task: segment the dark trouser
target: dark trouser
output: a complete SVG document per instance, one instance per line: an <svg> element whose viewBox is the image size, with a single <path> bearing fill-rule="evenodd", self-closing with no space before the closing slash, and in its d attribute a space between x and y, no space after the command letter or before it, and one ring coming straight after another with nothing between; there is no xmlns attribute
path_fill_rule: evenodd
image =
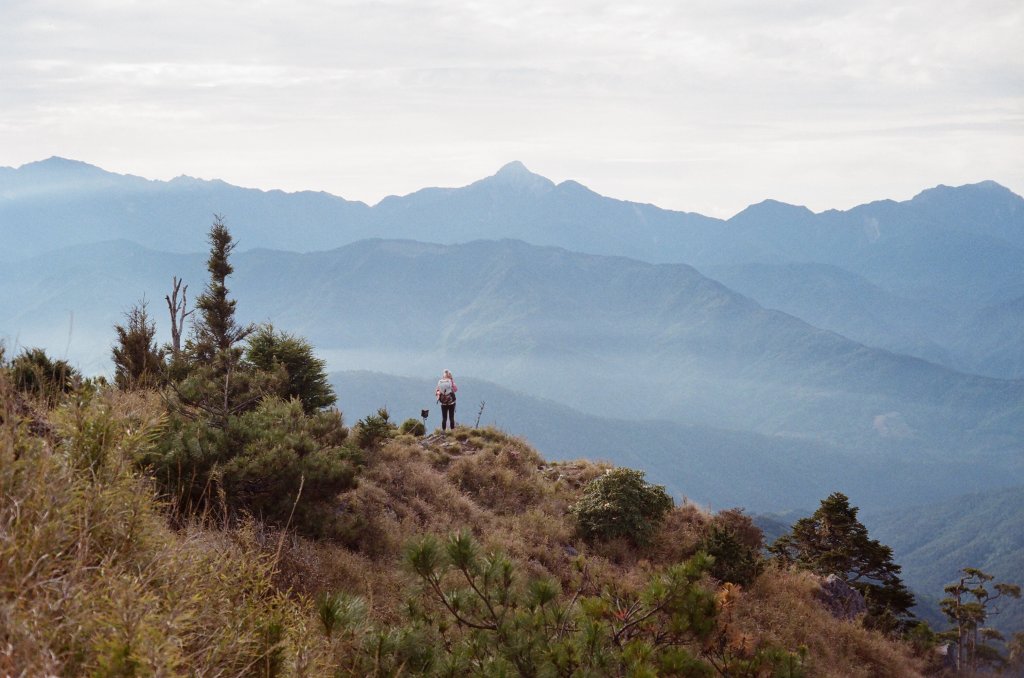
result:
<svg viewBox="0 0 1024 678"><path fill-rule="evenodd" d="M454 429L455 427L454 417L455 409L455 404L453 403L449 405L441 405L441 427L444 431L446 427L446 421L450 422L450 428Z"/></svg>

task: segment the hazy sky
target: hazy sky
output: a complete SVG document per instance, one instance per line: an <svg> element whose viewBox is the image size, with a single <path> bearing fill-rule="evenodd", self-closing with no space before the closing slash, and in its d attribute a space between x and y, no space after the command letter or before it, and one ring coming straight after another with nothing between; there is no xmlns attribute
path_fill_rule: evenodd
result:
<svg viewBox="0 0 1024 678"><path fill-rule="evenodd" d="M54 155L83 160L112 171L166 179L183 173L252 187L323 190L371 203L429 185L460 186L490 174L514 159L553 180L576 179L605 195L726 217L769 196L822 211L887 197L906 199L925 187L991 179L1024 193L1024 3L1019 0L866 0L850 3L803 0L676 0L632 2L493 2L281 0L0 0L0 166L15 166Z"/></svg>

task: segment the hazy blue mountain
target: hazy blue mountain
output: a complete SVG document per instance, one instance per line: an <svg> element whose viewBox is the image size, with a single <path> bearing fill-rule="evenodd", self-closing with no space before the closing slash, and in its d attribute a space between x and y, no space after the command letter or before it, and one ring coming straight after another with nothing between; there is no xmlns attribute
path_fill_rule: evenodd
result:
<svg viewBox="0 0 1024 678"><path fill-rule="evenodd" d="M495 175L458 189L425 189L403 197L389 197L374 207L374 219L380 233L395 237L446 243L458 243L479 239L514 238L540 245L553 245L584 252L628 256L650 261L686 261L686 252L692 245L688 240L704 237L720 227L720 220L689 213L666 210L650 205L612 199L602 196L571 180L557 184L528 170L522 163L513 162L500 169Z"/></svg>
<svg viewBox="0 0 1024 678"><path fill-rule="evenodd" d="M864 277L833 265L812 263L796 263L780 264L748 263L702 267L702 271L732 289L752 298L764 307L780 310L800 318L817 327L834 331L860 343L922 358L944 365L954 364L953 352L931 337L939 337L951 343L963 323L950 321L949 313L927 303L899 297L869 282Z"/></svg>
<svg viewBox="0 0 1024 678"><path fill-rule="evenodd" d="M329 248L351 241L344 233L353 224L363 223L370 209L364 204L317 192L288 193L239 188L218 180L206 181L182 176L167 182L111 173L81 162L53 158L0 172L0 231L5 245L0 260L10 260L66 246L123 239L168 252L202 252L213 213L225 214L242 247L268 247L300 251ZM366 237L371 234L364 230L357 237Z"/></svg>
<svg viewBox="0 0 1024 678"><path fill-rule="evenodd" d="M1021 473L1020 441L1024 438L1024 382L981 378L864 345L763 307L684 265L654 265L623 258L584 255L512 241L483 241L454 246L374 239L326 252L303 254L261 250L237 254L231 289L243 320L268 321L309 338L335 369L368 369L403 374L431 374L444 363L463 374L482 378L593 414L621 419L659 419L849 447L874 455L877 463L947 459L950 454L986 460L960 490L1012 483ZM183 258L116 242L107 256L100 246L74 248L4 267L0 277L0 334L23 345L42 345L90 366L105 360L116 315L145 294L162 323L162 299L174 274L185 277L195 295L203 284L202 255Z"/></svg>
<svg viewBox="0 0 1024 678"><path fill-rule="evenodd" d="M842 491L868 507L899 507L955 492L965 476L979 479L978 469L957 459L893 460L881 474L877 459L843 446L663 421L633 421L588 415L558 403L518 392L484 380L456 375L459 398L456 409L456 423L490 425L527 439L550 460L593 459L644 470L652 482L664 484L677 499L685 498L716 510L740 505L750 511L781 511L796 506L813 506L833 492ZM439 424L439 409L433 398L436 377L401 377L366 371L343 371L330 375L349 425L385 406L397 424L408 418L419 419L421 409L429 409L428 430Z"/></svg>
<svg viewBox="0 0 1024 678"><path fill-rule="evenodd" d="M5 257L9 259L68 245L123 238L166 251L201 251L211 213L225 214L243 248L264 247L296 251L324 250L370 237L404 238L450 244L480 239L512 238L589 253L629 256L650 262L683 262L698 266L746 263L826 263L858 273L890 292L960 306L1001 304L1024 294L1024 199L993 182L930 189L905 202L880 201L846 210L819 213L770 200L752 206L726 221L604 197L571 180L556 185L516 162L469 186L451 189L429 188L402 197L392 196L372 207L321 193L266 192L182 177L166 183L113 174L79 162L55 158L0 172L0 231L7 245Z"/></svg>
<svg viewBox="0 0 1024 678"><path fill-rule="evenodd" d="M936 619L937 601L943 597L943 587L956 581L961 567L976 567L996 576L997 580L1024 585L1024 485L965 496L958 496L927 504L894 511L865 510L864 519L873 536L894 549L895 560L902 565L906 580L924 599L930 617ZM991 620L995 626L1006 631L1017 631L1024 627L1024 601L1014 601L1006 605L1005 612Z"/></svg>
<svg viewBox="0 0 1024 678"><path fill-rule="evenodd" d="M7 243L4 260L41 253L55 247L124 238L161 250L182 252L203 250L211 213L225 214L242 249L260 247L295 251L324 250L374 236L452 243L485 238L515 237L540 244L567 245L590 243L583 250L643 257L663 247L686 248L674 238L681 227L718 225L718 219L605 198L572 181L556 184L527 170L521 163L509 163L493 176L459 189L430 188L402 197L388 197L372 208L324 193L267 191L235 187L219 180L207 181L183 176L167 182L110 173L82 162L54 158L0 171L0 233Z"/></svg>
<svg viewBox="0 0 1024 678"><path fill-rule="evenodd" d="M703 272L768 308L780 310L800 318L817 327L834 331L864 344L918 357L959 370L993 377L1024 378L1024 297L974 310L969 307L952 308L943 301L912 300L886 291L861 276L835 266L823 264L771 264L750 263L701 267Z"/></svg>
<svg viewBox="0 0 1024 678"><path fill-rule="evenodd" d="M242 249L265 248L294 251L325 250L371 237L401 238L450 244L482 239L512 238L589 253L628 256L646 261L690 263L705 271L733 269L729 282L765 306L782 309L813 325L838 332L864 343L989 376L1023 378L1024 335L1013 333L1015 317L996 310L1024 295L1024 199L993 182L929 189L907 201L882 200L848 210L819 213L767 199L726 221L603 197L572 180L556 184L514 161L491 176L461 188L429 188L404 196L392 196L372 207L321 193L266 192L185 177L163 182L110 173L81 162L53 158L14 169L0 167L0 260L12 261L61 246L124 238L163 251L202 251L212 213L224 214Z"/></svg>
<svg viewBox="0 0 1024 678"><path fill-rule="evenodd" d="M1024 376L1024 295L1011 301L984 308L973 314L963 323L962 330L950 342L968 370L991 375L1011 375L1019 378Z"/></svg>

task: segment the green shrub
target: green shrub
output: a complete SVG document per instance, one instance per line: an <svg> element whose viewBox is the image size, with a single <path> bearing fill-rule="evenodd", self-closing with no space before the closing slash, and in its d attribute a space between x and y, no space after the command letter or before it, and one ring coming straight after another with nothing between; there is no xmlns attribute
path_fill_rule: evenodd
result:
<svg viewBox="0 0 1024 678"><path fill-rule="evenodd" d="M338 410L327 410L306 414L298 400L285 401L275 397L265 399L252 411L230 418L226 430L204 421L172 416L168 430L154 449L140 457L139 462L151 468L163 487L174 499L180 513L187 515L226 509L231 520L247 512L272 525L290 524L301 533L317 536L330 536L333 530L331 503L339 493L354 486L358 462L357 453L345 445L347 433Z"/></svg>
<svg viewBox="0 0 1024 678"><path fill-rule="evenodd" d="M164 352L158 348L155 338L156 334L155 322L148 315L147 303L144 299L125 314L126 325L114 325L117 336L117 342L112 349L112 357L115 369L114 382L119 388L127 390L158 386L162 384L166 366Z"/></svg>
<svg viewBox="0 0 1024 678"><path fill-rule="evenodd" d="M260 370L271 372L278 366L283 366L287 377L278 393L284 399L292 397L299 399L307 413L336 404L336 396L328 380L325 368L326 362L316 357L312 345L303 338L277 330L270 324L259 326L247 340L246 359Z"/></svg>
<svg viewBox="0 0 1024 678"><path fill-rule="evenodd" d="M334 513L332 503L338 494L355 486L356 456L344 444L347 434L337 411L321 411L307 416L299 401L267 398L254 410L234 419L228 431L234 454L223 465L223 485L229 507L250 512L270 524L285 525L292 518L292 526L300 532L314 536L330 536L331 528L330 516Z"/></svg>
<svg viewBox="0 0 1024 678"><path fill-rule="evenodd" d="M416 436L423 436L426 431L424 423L420 420L409 418L402 423L399 429L400 433Z"/></svg>
<svg viewBox="0 0 1024 678"><path fill-rule="evenodd" d="M673 507L673 502L663 486L656 486L644 481L644 472L625 468L611 470L589 482L584 489L583 497L569 509L576 519L578 532L585 538L604 540L619 537L628 539L637 545L646 545L662 518Z"/></svg>
<svg viewBox="0 0 1024 678"><path fill-rule="evenodd" d="M63 395L71 391L75 384L81 380L81 374L64 360L50 358L42 348L27 349L13 359L10 366L15 387L22 392L38 396L53 404Z"/></svg>
<svg viewBox="0 0 1024 678"><path fill-rule="evenodd" d="M577 589L565 595L559 582L546 577L527 577L512 560L500 553L484 553L466 531L442 541L429 534L408 546L404 563L423 583L423 597L409 608L413 622L419 621L424 635L433 635L439 652L436 674L559 676L656 676L801 676L800 657L770 646L752 648L737 642L730 630L729 606L701 583L711 560L702 553L660 572L653 572L643 587L607 586L598 595L584 595L584 580L568 583Z"/></svg>
<svg viewBox="0 0 1024 678"><path fill-rule="evenodd" d="M763 560L759 551L742 542L735 531L724 527L712 525L708 533L701 542L699 548L715 559L709 573L720 581L749 586L757 577L763 569Z"/></svg>
<svg viewBox="0 0 1024 678"><path fill-rule="evenodd" d="M365 418L358 421L353 431L356 444L362 449L367 450L374 448L397 433L397 428L390 420L390 415L386 408L379 408L376 414L369 415Z"/></svg>

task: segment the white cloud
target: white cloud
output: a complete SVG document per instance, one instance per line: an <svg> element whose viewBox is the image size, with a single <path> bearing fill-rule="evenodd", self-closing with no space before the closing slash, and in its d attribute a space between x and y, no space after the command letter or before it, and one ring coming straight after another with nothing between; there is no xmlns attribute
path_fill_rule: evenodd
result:
<svg viewBox="0 0 1024 678"><path fill-rule="evenodd" d="M367 202L427 185L467 183L516 158L554 179L575 178L608 195L726 216L757 200L772 196L822 209L883 197L906 197L929 185L991 179L1024 190L1024 55L1017 44L1024 28L1024 6L1014 0L932 3L923 0L855 3L654 0L617 6L589 0L567 4L396 0L392 2L164 0L7 0L0 10L0 165L14 165L54 154L71 156L115 170L165 178L184 172L262 187L322 189Z"/></svg>

